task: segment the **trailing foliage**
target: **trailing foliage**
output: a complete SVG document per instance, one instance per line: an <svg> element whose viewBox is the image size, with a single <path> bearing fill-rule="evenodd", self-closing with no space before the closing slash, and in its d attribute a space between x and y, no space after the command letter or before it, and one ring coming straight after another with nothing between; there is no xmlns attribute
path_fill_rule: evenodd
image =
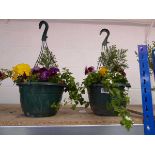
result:
<svg viewBox="0 0 155 155"><path fill-rule="evenodd" d="M82 96L82 94L86 93L85 92L83 88L78 85L80 84L75 82L75 78L73 77L71 72L68 69L64 68L63 67L63 71L61 77L61 78L64 82L66 86L65 89L65 91L68 91L70 100L71 100L71 104L73 100L74 102L74 103L72 107L74 110L76 107L76 105L81 104L82 106L85 102Z"/></svg>
<svg viewBox="0 0 155 155"><path fill-rule="evenodd" d="M83 81L83 86L85 89L95 84L102 84L104 89L108 91L110 96L111 100L108 106L112 109L122 118L120 122L125 128L129 130L132 127L133 123L129 112L126 107L129 102L128 91L129 90L125 89L130 87L130 85L127 79L124 69L128 68L127 59L127 53L126 55L127 50L121 49L117 49L115 45L113 45L101 52L101 56L99 57L98 62L99 66L97 71L92 66L88 68L85 69L85 74L87 74L87 76Z"/></svg>

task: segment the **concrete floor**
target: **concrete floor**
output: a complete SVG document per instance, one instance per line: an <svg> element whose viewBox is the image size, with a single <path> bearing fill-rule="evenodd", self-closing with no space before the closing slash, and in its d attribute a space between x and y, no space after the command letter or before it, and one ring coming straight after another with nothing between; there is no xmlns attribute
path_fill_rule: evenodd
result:
<svg viewBox="0 0 155 155"><path fill-rule="evenodd" d="M37 118L35 118L25 117L21 110L20 105L21 104L0 104L0 126L42 126L61 125L104 125L119 124L120 120L120 118L118 117L111 117L101 116L97 116L92 113L91 109L78 108L76 110L72 110L70 107L66 106L61 108L57 114L57 115L49 117ZM142 119L143 120L142 116L137 114L131 113L131 115L135 124L141 124L143 123ZM142 107L138 105L133 105L135 106L130 106L127 108L134 110L138 112L142 112Z"/></svg>

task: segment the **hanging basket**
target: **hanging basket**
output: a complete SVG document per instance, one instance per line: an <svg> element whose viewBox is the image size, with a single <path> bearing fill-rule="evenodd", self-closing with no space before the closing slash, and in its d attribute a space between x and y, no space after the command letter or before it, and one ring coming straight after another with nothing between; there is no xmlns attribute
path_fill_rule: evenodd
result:
<svg viewBox="0 0 155 155"><path fill-rule="evenodd" d="M65 86L61 84L56 83L46 82L46 80L41 80L38 82L30 82L18 83L20 95L20 100L22 109L25 115L25 116L34 117L43 117L55 115L58 111L59 109L60 103L64 89ZM47 22L45 21L41 21L39 24L39 29L43 26L41 25L45 25L45 28L42 37L42 44L40 53L38 58L36 62L34 67L39 67L39 65L41 65L45 68L47 69L52 65L55 63L54 58L51 52L48 48L47 41L46 43L47 35L48 27L49 27ZM41 64L41 60L44 60L44 64L43 61ZM47 59L48 63L46 61Z"/></svg>
<svg viewBox="0 0 155 155"><path fill-rule="evenodd" d="M64 85L60 84L56 84L45 82L33 82L31 83L22 83L16 84L19 86L20 98L20 100L23 113L24 111L25 116L32 117L44 117L51 116L55 115L58 111L59 109L59 105L62 98L62 96L64 89Z"/></svg>
<svg viewBox="0 0 155 155"><path fill-rule="evenodd" d="M107 92L105 88L104 88L102 84L95 84L91 86L92 87L87 88L89 100L91 109L92 109L93 113L97 115L110 116L116 116L119 114L117 113L116 113L112 107L111 102L111 98L108 91ZM122 89L126 88L125 87L125 85L119 84L119 88ZM126 103L122 103L122 106L126 107ZM116 97L117 99L117 96Z"/></svg>

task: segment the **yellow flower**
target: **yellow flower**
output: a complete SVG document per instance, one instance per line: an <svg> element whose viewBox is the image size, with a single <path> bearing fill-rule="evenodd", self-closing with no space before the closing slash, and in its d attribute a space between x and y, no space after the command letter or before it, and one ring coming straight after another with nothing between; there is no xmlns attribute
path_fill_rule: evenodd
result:
<svg viewBox="0 0 155 155"><path fill-rule="evenodd" d="M31 72L31 69L29 65L27 64L19 64L15 66L12 68L13 75L12 78L13 80L17 80L18 76L22 76L25 72L26 76L30 76Z"/></svg>
<svg viewBox="0 0 155 155"><path fill-rule="evenodd" d="M99 71L99 72L103 77L106 73L107 75L108 69L105 67L101 67Z"/></svg>

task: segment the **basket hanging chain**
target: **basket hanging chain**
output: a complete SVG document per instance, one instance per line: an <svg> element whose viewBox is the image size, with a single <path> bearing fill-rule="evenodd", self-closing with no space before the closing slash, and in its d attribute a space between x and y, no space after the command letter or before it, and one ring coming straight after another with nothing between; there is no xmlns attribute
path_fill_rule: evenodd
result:
<svg viewBox="0 0 155 155"><path fill-rule="evenodd" d="M41 46L41 50L38 57L34 67L37 67L39 64L39 62L45 50L49 48L48 47L47 42L43 41Z"/></svg>

